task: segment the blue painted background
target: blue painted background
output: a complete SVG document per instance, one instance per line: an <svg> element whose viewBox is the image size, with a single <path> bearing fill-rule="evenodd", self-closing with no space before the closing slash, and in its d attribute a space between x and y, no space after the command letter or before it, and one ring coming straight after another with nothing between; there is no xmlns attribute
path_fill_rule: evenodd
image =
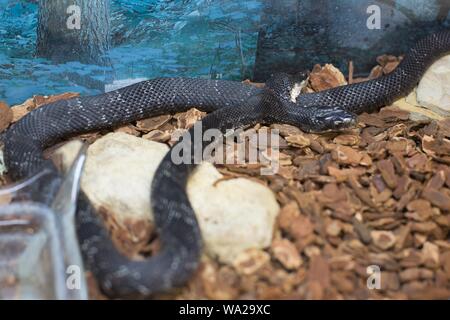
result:
<svg viewBox="0 0 450 320"><path fill-rule="evenodd" d="M314 63L331 62L344 69L350 59L354 60L357 71L364 73L375 63L374 58L383 53L402 53L421 35L442 27L442 21L436 22L438 15L442 14L443 4L450 4L450 0L207 0L112 0L112 48L109 53L113 68L106 68L74 62L56 65L47 60L34 58L36 38L37 8L36 0L0 0L0 100L6 100L10 105L19 103L35 94L50 94L73 91L89 94L101 93L126 79L151 78L161 76L190 76L239 80L249 78L263 81L273 72L281 71L294 72L311 68ZM369 4L379 4L383 10L382 30L367 30L365 25L367 17L366 9ZM450 16L445 19L445 26L450 27Z"/></svg>
<svg viewBox="0 0 450 320"><path fill-rule="evenodd" d="M170 1L144 0L112 0L112 48L110 55L113 67L111 71L92 65L83 65L77 62L55 65L48 61L34 57L36 39L37 5L34 1L0 0L0 100L6 100L10 105L22 102L34 94L48 94L75 91L85 94L94 94L103 92L106 84L110 85L117 80L133 78L151 78L159 76L195 76L230 79L251 78L254 64L257 36L260 25L261 0L197 0L193 1L179 0Z"/></svg>

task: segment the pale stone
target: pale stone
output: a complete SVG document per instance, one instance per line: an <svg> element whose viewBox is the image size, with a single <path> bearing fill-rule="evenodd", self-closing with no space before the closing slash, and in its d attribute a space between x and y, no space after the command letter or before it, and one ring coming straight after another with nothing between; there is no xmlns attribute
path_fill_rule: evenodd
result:
<svg viewBox="0 0 450 320"><path fill-rule="evenodd" d="M271 190L260 184L247 179L241 178L216 182L224 177L209 162L198 167L188 183L188 196L197 215L205 242L207 252L212 256L218 257L220 261L230 264L239 253L251 248L264 248L270 246L275 220L280 208Z"/></svg>
<svg viewBox="0 0 450 320"><path fill-rule="evenodd" d="M97 208L101 206L108 212L113 212L115 219L124 221L126 218L147 220L152 218L149 199L151 182L159 164L169 149L166 145L139 138L123 133L112 133L98 140L89 147L81 186L92 202Z"/></svg>
<svg viewBox="0 0 450 320"><path fill-rule="evenodd" d="M416 92L416 88L406 97L398 99L393 105L397 107L402 110L410 112L409 119L413 121L425 121L430 119L433 120L441 120L445 118L445 117L434 112L419 105L417 101Z"/></svg>
<svg viewBox="0 0 450 320"><path fill-rule="evenodd" d="M450 55L447 55L435 62L427 71L422 78L417 89L417 100L419 104L443 116L450 116Z"/></svg>

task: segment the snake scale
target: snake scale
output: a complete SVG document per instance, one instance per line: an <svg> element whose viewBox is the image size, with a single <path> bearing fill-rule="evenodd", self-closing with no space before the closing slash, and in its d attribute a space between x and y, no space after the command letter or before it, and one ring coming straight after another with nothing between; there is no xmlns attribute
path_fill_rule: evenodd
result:
<svg viewBox="0 0 450 320"><path fill-rule="evenodd" d="M94 130L109 128L152 116L185 111L194 106L209 113L201 122L203 129L213 128L225 130L258 123L284 123L294 125L306 131L320 131L344 128L355 124L355 115L365 112L373 112L407 94L413 89L432 62L450 51L450 31L446 30L431 35L419 41L407 54L400 64L392 73L370 81L343 86L316 93L293 95L296 78L283 74L274 75L262 89L242 83L222 80L175 78L160 78L142 82L108 93L55 102L32 111L11 127L4 136L4 147L5 161L13 179L26 178L45 168L51 173L36 190L42 201L50 201L62 179L51 161L43 158L44 149L65 138ZM202 241L199 227L185 190L187 180L195 164L173 164L169 153L160 164L152 184L151 203L162 245L160 252L150 258L140 261L131 260L122 255L115 247L101 221L84 193L80 192L76 218L77 231L86 266L93 272L103 292L111 297L122 298L145 297L183 285L197 268L202 250Z"/></svg>

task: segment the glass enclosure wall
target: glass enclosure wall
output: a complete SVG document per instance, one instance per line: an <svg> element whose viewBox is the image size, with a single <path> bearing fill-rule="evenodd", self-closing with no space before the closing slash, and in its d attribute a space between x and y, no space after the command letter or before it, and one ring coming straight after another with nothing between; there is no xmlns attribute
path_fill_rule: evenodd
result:
<svg viewBox="0 0 450 320"><path fill-rule="evenodd" d="M261 20L261 28L259 35L254 79L261 82L274 72L284 71L292 73L296 70L308 70L316 63L333 63L343 71L347 69L348 62L352 60L356 66L355 73L367 74L373 66L376 57L382 54L392 54L399 55L405 53L412 44L422 37L435 31L450 27L450 0L281 0L266 0Z"/></svg>
<svg viewBox="0 0 450 320"><path fill-rule="evenodd" d="M367 73L378 55L386 53L401 54L418 38L435 30L450 27L450 1L444 0L126 0L0 0L0 99L14 105L36 94L50 94L73 91L89 94L101 93L144 79L159 77L176 77L183 76L221 79L265 81L271 73L283 71L293 73L311 68L315 63L333 63L344 70L350 59L354 61L357 73Z"/></svg>

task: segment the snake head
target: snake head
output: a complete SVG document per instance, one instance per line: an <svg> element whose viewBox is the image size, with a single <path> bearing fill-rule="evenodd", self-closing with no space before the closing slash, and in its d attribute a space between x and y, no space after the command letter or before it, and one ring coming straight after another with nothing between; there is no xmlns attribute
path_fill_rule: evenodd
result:
<svg viewBox="0 0 450 320"><path fill-rule="evenodd" d="M312 132L337 131L355 126L357 122L356 115L352 113L347 111L340 107L325 107L309 107L314 110L310 113L309 125L307 129Z"/></svg>

